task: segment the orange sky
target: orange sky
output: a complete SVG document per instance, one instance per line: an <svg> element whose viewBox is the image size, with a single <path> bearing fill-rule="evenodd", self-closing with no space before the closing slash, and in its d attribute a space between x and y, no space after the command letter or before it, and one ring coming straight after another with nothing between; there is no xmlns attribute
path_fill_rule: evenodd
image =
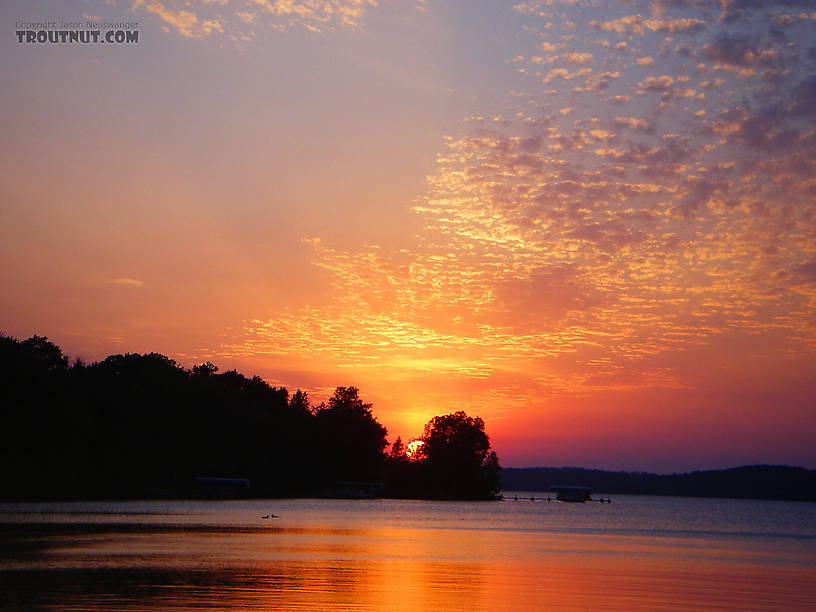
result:
<svg viewBox="0 0 816 612"><path fill-rule="evenodd" d="M187 366L207 360L324 399L336 385L357 385L393 438L414 438L432 416L461 409L483 418L503 465L565 465L672 472L759 462L816 466L816 207L816 46L816 15L800 2L662 0L653 2L372 0L86 1L52 5L9 2L0 7L4 22L101 20L138 22L138 45L25 44L3 36L0 188L1 330L17 337L45 334L73 356L93 360L114 352L161 351Z"/></svg>

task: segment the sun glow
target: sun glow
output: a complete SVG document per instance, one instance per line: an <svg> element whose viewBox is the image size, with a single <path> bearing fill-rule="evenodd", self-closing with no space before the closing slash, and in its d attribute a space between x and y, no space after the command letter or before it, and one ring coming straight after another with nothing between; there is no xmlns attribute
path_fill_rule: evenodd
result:
<svg viewBox="0 0 816 612"><path fill-rule="evenodd" d="M407 457L411 460L415 460L419 459L419 452L423 445L424 445L424 441L418 439L410 442L406 445L406 453Z"/></svg>
<svg viewBox="0 0 816 612"><path fill-rule="evenodd" d="M816 466L812 396L816 398L816 180L816 81L807 54L816 33L816 17L791 8L803 2L624 2L518 0L514 2L377 2L373 0L74 2L119 22L141 13L150 43L127 55L127 70L89 71L72 80L80 47L44 54L13 42L0 57L5 79L0 168L0 258L4 283L16 290L0 293L0 331L19 338L45 334L70 355L90 362L116 353L165 353L186 367L208 362L308 394L316 407L340 385L359 387L392 440L413 440L432 416L466 410L484 419L503 465L573 465L668 472L760 462ZM163 93L159 102L133 106L132 75ZM82 145L68 153L42 156L55 137ZM46 3L27 3L25 20L52 20ZM29 78L44 71L59 78L61 97L49 96L50 81ZM70 206L59 206L45 177L54 177ZM21 19L15 3L0 3L0 16ZM206 54L207 80L190 67ZM109 147L111 135L128 137L128 147ZM376 61L337 61L358 57L363 46ZM100 47L106 63L121 59ZM497 43L485 57L483 40ZM93 118L75 111L94 107Z"/></svg>

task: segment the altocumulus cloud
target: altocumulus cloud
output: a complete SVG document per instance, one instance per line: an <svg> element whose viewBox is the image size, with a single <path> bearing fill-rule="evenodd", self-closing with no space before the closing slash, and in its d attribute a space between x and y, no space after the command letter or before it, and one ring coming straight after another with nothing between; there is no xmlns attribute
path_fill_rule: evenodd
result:
<svg viewBox="0 0 816 612"><path fill-rule="evenodd" d="M720 384L723 370L739 370L748 350L769 369L788 363L794 372L816 352L816 286L814 282L816 141L812 107L816 63L809 60L816 21L787 13L787 4L748 2L648 2L607 5L601 21L594 1L519 3L529 48L507 60L508 70L521 70L528 84L509 95L502 114L468 117L445 137L423 194L412 207L423 223L414 245L396 250L383 243L344 250L311 238L313 264L325 271L334 290L331 300L246 322L242 337L221 347L223 355L269 355L286 364L299 357L359 374L375 372L378 381L420 372L473 383L469 404L494 415L498 405L539 405L543 399L626 389L674 389ZM700 363L716 363L703 372Z"/></svg>
<svg viewBox="0 0 816 612"><path fill-rule="evenodd" d="M319 32L341 27L354 27L358 26L367 9L378 5L376 0L249 0L240 3L223 0L134 0L131 9L150 13L159 18L165 31L175 33L187 38L205 38L215 35L224 36L238 44L249 41L260 33L265 34L272 30L282 31L295 28L304 28L311 31Z"/></svg>

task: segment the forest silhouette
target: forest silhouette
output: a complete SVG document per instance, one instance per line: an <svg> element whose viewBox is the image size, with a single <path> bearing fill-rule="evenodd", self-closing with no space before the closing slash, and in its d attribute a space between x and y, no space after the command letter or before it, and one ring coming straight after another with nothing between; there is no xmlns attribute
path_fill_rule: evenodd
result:
<svg viewBox="0 0 816 612"><path fill-rule="evenodd" d="M330 495L369 483L377 483L376 491L384 496L442 499L492 499L498 494L500 468L481 419L461 412L432 418L410 455L400 437L389 447L386 428L379 423L355 387L338 387L327 402L312 406L307 392L271 386L258 376L249 378L233 370L222 372L210 362L186 369L162 354L116 354L94 363L70 362L59 346L38 335L22 341L0 334L0 499L11 500L173 497L198 496L201 479L242 479L252 484L246 493L255 497Z"/></svg>

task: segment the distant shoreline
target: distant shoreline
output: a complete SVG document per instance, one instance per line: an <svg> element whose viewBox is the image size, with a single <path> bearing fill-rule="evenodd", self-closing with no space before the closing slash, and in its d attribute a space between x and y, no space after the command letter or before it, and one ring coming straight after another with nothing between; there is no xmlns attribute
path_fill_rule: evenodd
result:
<svg viewBox="0 0 816 612"><path fill-rule="evenodd" d="M726 469L699 471L677 474L658 474L642 472L609 471L574 467L560 467L502 468L500 474L502 491L525 492L546 492L559 485L589 486L595 493L612 494L745 499L816 502L816 471L800 467L776 465L748 465ZM176 491L166 490L158 494L154 491L112 497L109 492L100 491L100 496L30 498L4 499L1 503L63 503L95 501L210 500L244 499L248 500L305 498L312 499L397 499L434 502L434 498L397 496L346 497L331 493L305 492L276 496L248 494L241 496L213 496L191 495L189 491ZM435 498L439 501L492 501L488 500L443 499Z"/></svg>
<svg viewBox="0 0 816 612"><path fill-rule="evenodd" d="M609 471L574 467L560 467L502 468L500 475L503 490L514 491L548 491L551 487L561 485L574 485L590 487L594 491L606 494L657 495L666 496L708 497L816 502L816 471L800 467L776 465L748 465L728 469L700 471L678 474L657 474L642 472Z"/></svg>

